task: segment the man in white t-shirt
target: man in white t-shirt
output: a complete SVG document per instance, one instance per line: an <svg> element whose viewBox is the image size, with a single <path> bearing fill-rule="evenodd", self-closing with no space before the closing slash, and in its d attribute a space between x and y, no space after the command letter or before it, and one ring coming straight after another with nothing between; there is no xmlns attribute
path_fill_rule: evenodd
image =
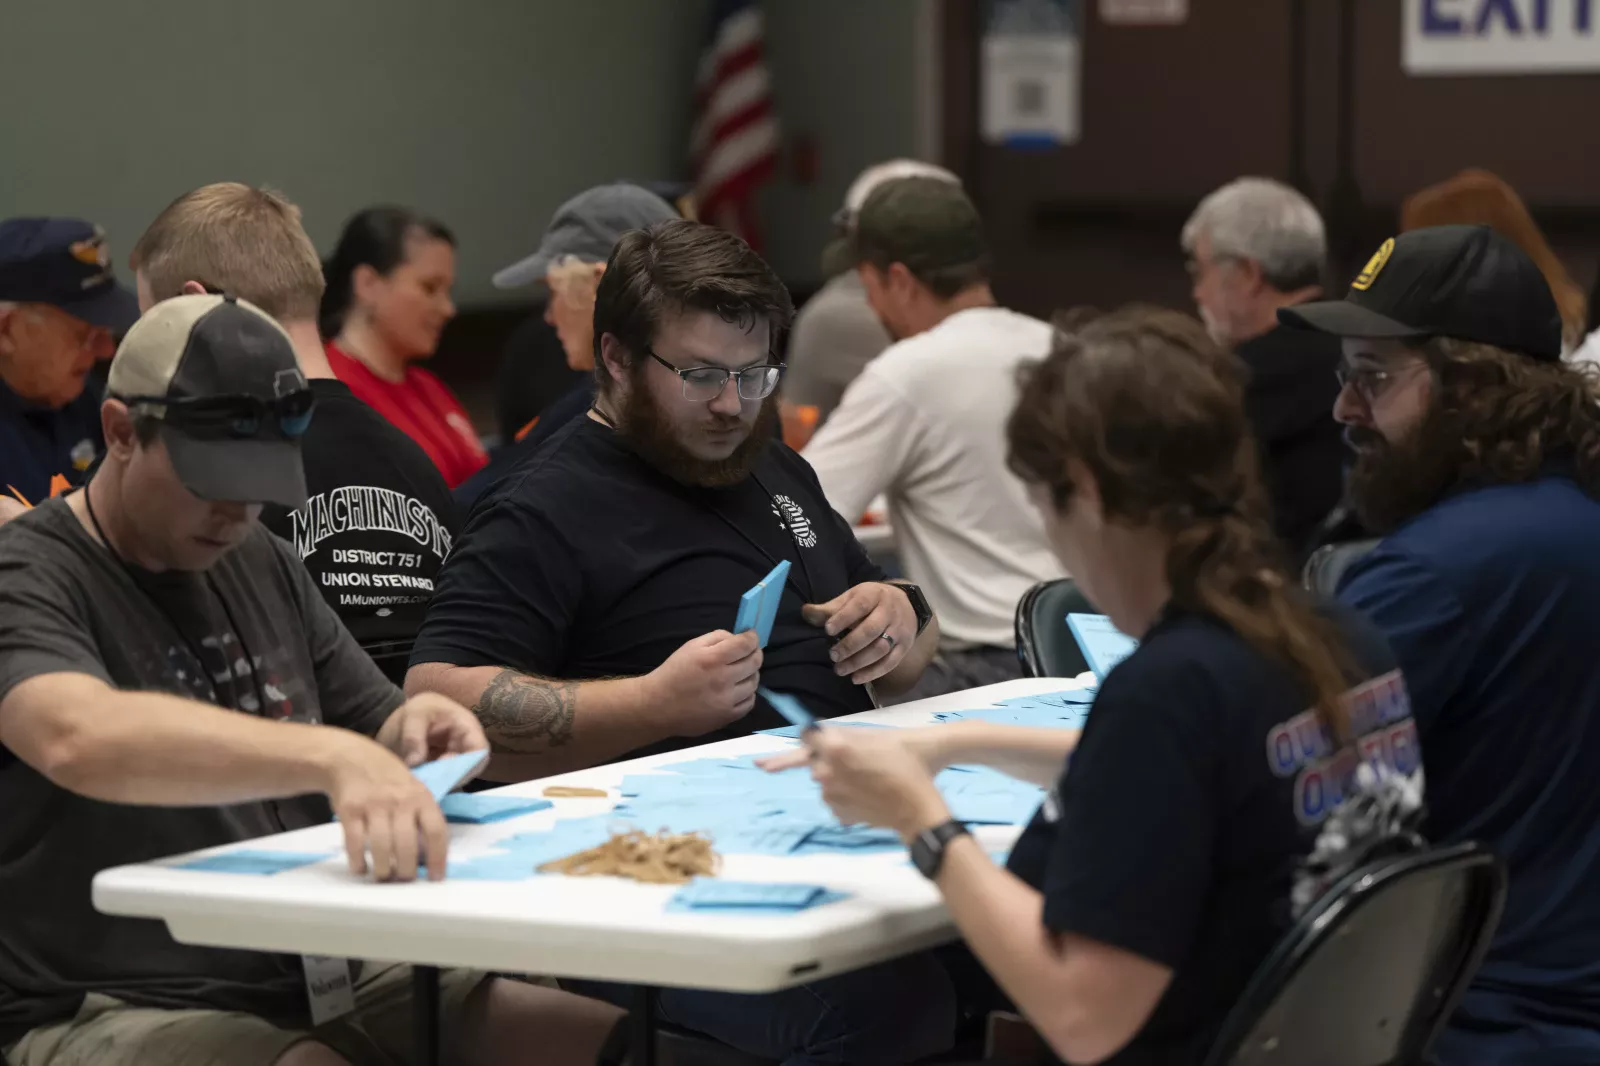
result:
<svg viewBox="0 0 1600 1066"><path fill-rule="evenodd" d="M1005 467L1003 426L1017 400L1016 368L1045 356L1053 335L1046 323L996 306L988 278L988 259L977 210L959 186L938 178L910 177L884 183L863 204L850 234L851 247L869 302L896 343L868 364L805 451L832 506L848 519L858 519L875 496L886 495L906 575L920 586L942 622L941 652L905 699L919 698L1020 676L1012 625L1016 605L1030 585L1063 575L1021 484Z"/></svg>

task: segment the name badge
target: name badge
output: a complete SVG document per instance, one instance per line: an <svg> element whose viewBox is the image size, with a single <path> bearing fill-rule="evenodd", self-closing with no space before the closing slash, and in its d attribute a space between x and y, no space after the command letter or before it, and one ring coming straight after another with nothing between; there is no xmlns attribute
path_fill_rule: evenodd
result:
<svg viewBox="0 0 1600 1066"><path fill-rule="evenodd" d="M304 973L313 1025L319 1027L354 1011L355 1005L350 965L347 959L308 955L302 957Z"/></svg>

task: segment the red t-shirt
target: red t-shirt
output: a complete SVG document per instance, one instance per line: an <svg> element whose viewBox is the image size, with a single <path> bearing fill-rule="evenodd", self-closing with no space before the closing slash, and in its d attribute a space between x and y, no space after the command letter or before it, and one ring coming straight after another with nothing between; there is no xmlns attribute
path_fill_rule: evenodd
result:
<svg viewBox="0 0 1600 1066"><path fill-rule="evenodd" d="M488 457L461 405L450 391L434 374L413 365L407 368L403 382L391 383L378 377L362 363L330 341L324 346L334 374L360 399L417 442L436 465L450 487L454 488L487 464Z"/></svg>

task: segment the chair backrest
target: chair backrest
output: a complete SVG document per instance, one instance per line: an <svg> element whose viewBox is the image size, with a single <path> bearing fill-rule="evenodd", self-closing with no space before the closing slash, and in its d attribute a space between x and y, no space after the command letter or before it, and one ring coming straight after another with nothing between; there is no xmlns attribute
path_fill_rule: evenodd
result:
<svg viewBox="0 0 1600 1066"><path fill-rule="evenodd" d="M1410 1066L1421 1063L1429 1045L1447 1021L1488 946L1504 905L1506 870L1495 857L1474 843L1383 858L1353 871L1304 914L1259 969L1224 1024L1206 1066Z"/></svg>
<svg viewBox="0 0 1600 1066"><path fill-rule="evenodd" d="M1027 677L1075 677L1090 667L1069 629L1066 618L1069 613L1099 613L1070 577L1037 584L1029 589L1018 604L1015 616L1015 634L1017 651Z"/></svg>
<svg viewBox="0 0 1600 1066"><path fill-rule="evenodd" d="M398 686L403 687L414 642L413 640L376 641L361 646L389 680Z"/></svg>
<svg viewBox="0 0 1600 1066"><path fill-rule="evenodd" d="M1368 553L1380 542L1377 538L1327 545L1316 550L1307 560L1302 571L1302 583L1307 588L1331 599L1337 592L1339 583L1347 570Z"/></svg>

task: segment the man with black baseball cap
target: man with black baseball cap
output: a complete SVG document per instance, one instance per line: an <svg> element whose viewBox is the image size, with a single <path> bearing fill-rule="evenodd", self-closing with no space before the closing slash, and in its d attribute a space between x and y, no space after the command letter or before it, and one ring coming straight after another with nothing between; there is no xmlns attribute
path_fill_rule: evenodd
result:
<svg viewBox="0 0 1600 1066"><path fill-rule="evenodd" d="M533 254L497 272L492 279L497 289L517 289L541 284L548 290L542 321L532 317L509 338L502 359L504 365L532 365L543 355L540 337L554 328L571 372L582 375L567 391L514 431L514 438L497 451L490 464L455 489L456 504L465 515L489 487L499 481L555 431L590 408L595 399L593 317L596 292L613 247L624 233L680 217L679 211L656 193L633 183L619 182L590 187L558 207Z"/></svg>
<svg viewBox="0 0 1600 1066"><path fill-rule="evenodd" d="M1006 468L1003 427L1017 401L1015 367L1048 354L1053 334L1049 324L997 306L988 281L988 254L977 210L956 182L923 174L883 182L865 200L851 225L850 246L870 305L896 342L867 364L804 451L835 511L855 521L878 495L886 495L906 575L919 585L942 624L939 654L904 700L925 697L1020 676L1014 637L1015 606L1030 586L1063 575L1022 483Z"/></svg>
<svg viewBox="0 0 1600 1066"><path fill-rule="evenodd" d="M0 491L31 505L80 479L100 452L98 397L85 394L86 380L96 361L111 357L115 335L124 332L139 315L134 295L116 283L103 231L90 223L74 219L33 217L0 220Z"/></svg>
<svg viewBox="0 0 1600 1066"><path fill-rule="evenodd" d="M90 906L90 881L98 870L318 824L339 815L352 874L399 880L444 876L448 838L438 804L407 768L432 757L488 747L475 716L438 694L404 700L341 625L291 548L255 521L263 501L295 507L306 497L298 443L312 415L312 399L287 333L260 309L224 296L190 295L163 301L130 330L113 361L102 416L108 453L85 488L44 502L0 529L0 811L0 1058L14 1066L154 1066L181 1061L199 1066L334 1066L383 1049L386 1061L403 1061L411 1038L402 1008L411 983L406 967L367 964L353 979L355 1010L339 1020L316 1019L322 1004L298 958L179 945L160 924L101 915ZM485 1010L492 978L457 970L445 978L445 1006L495 1062L550 1061L528 1044L531 1014L557 1008L557 1039L580 1048L567 1062L590 1061L619 1015L617 1010L549 989L507 982Z"/></svg>
<svg viewBox="0 0 1600 1066"><path fill-rule="evenodd" d="M1600 673L1592 649L1600 621L1600 404L1592 380L1560 360L1563 324L1541 271L1514 243L1485 226L1447 226L1410 231L1382 244L1341 300L1280 309L1284 324L1342 337L1341 390L1334 411L1357 455L1348 488L1365 524L1388 535L1346 575L1339 597L1368 614L1386 634L1403 669L1420 733L1428 784L1429 838L1442 843L1476 839L1492 847L1511 869L1508 902L1491 949L1434 1055L1441 1064L1590 1063L1600 1061L1600 793L1592 779L1600 758Z"/></svg>

